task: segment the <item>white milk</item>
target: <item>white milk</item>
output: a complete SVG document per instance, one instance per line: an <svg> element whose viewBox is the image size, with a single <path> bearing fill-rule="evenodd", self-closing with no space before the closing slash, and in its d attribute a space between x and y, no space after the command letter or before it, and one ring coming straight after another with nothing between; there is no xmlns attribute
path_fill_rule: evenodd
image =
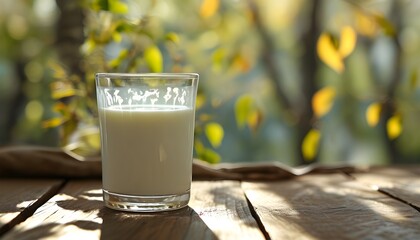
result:
<svg viewBox="0 0 420 240"><path fill-rule="evenodd" d="M183 106L158 106L116 106L99 110L101 122L103 171L103 188L109 192L133 195L160 195L184 193L190 189L191 178L194 122L194 110Z"/></svg>

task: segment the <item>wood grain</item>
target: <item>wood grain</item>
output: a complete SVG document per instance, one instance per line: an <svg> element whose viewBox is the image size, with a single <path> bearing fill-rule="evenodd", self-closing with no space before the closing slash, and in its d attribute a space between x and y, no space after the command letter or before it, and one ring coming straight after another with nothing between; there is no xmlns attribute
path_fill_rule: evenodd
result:
<svg viewBox="0 0 420 240"><path fill-rule="evenodd" d="M242 186L247 197L255 209L271 239L420 239L420 216L419 212L407 205L388 196L374 190L361 183L340 174L331 174L327 175L309 175L288 181L265 183L257 183L243 182Z"/></svg>
<svg viewBox="0 0 420 240"><path fill-rule="evenodd" d="M63 181L58 180L24 179L0 179L0 235L11 229L15 225L23 221L32 214L35 210L52 196L61 184Z"/></svg>
<svg viewBox="0 0 420 240"><path fill-rule="evenodd" d="M189 205L195 210L207 226L221 239L265 239L263 234L260 230L258 225L251 213L239 181L194 181L192 188L192 197Z"/></svg>
<svg viewBox="0 0 420 240"><path fill-rule="evenodd" d="M387 194L408 204L420 211L420 167L416 166L397 166L393 167L381 167L373 168L369 173L361 174L351 174L356 180L361 182L374 189Z"/></svg>
<svg viewBox="0 0 420 240"><path fill-rule="evenodd" d="M47 237L55 238L78 239L189 239L222 239L228 236L235 236L243 238L241 230L253 237L258 236L259 231L255 222L251 221L249 213L246 213L246 202L238 182L222 182L215 184L211 182L193 182L192 189L191 207L172 212L155 214L128 213L111 210L103 206L101 190L101 182L97 180L81 180L79 181L71 181L63 188L61 192L52 198L35 212L33 216L17 226L6 235L4 239L37 239Z"/></svg>

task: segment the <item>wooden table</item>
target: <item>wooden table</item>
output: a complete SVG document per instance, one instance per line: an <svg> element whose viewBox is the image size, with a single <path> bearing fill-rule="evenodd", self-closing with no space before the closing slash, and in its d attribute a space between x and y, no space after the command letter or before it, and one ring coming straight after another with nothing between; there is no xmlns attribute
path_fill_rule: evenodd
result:
<svg viewBox="0 0 420 240"><path fill-rule="evenodd" d="M330 174L313 174L284 181L268 182L214 181L194 181L192 185L192 195L189 207L178 211L155 214L143 214L119 212L103 207L100 180L28 179L0 179L0 239L37 239L47 237L65 239L297 239L420 239L420 166L399 167L375 168L364 173L346 174L342 173Z"/></svg>

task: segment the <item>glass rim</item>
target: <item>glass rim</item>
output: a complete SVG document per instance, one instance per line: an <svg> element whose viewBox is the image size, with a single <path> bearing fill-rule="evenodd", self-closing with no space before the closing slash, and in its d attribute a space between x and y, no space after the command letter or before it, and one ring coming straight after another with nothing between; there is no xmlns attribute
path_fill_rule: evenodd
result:
<svg viewBox="0 0 420 240"><path fill-rule="evenodd" d="M163 78L182 79L198 79L199 75L198 73L96 73L96 78L107 78L105 77L112 78Z"/></svg>

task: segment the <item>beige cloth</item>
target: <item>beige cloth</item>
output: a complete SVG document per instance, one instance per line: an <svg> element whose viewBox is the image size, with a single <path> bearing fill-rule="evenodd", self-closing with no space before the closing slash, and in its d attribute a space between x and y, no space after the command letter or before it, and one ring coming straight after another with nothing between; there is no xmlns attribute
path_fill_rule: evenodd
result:
<svg viewBox="0 0 420 240"><path fill-rule="evenodd" d="M101 178L101 162L100 158L93 158L82 161L78 160L65 152L58 148L54 148L33 146L20 146L18 147L8 147L0 148L0 177L49 177L53 178L57 177L72 178ZM268 163L220 164L212 165L194 158L193 169L193 179L198 180L247 180L251 181L266 180L276 180L285 179L311 173L340 173L344 172L348 173L360 170L352 166L339 166L329 167L325 166L309 165L302 168L293 168L277 163Z"/></svg>

